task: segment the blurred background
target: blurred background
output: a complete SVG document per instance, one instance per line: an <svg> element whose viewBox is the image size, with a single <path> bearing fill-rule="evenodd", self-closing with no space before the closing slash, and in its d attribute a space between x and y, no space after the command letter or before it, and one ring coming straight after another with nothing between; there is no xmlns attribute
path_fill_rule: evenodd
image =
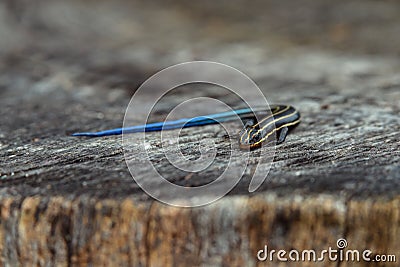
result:
<svg viewBox="0 0 400 267"><path fill-rule="evenodd" d="M306 60L300 56L298 65L321 67L318 51L333 51L338 56L377 55L398 58L400 54L400 3L393 1L358 0L320 1L305 0L295 1L182 1L178 0L160 1L125 0L109 1L75 0L68 1L54 0L5 0L0 2L0 47L2 72L15 69L27 79L40 79L51 72L55 74L59 68L64 70L56 78L63 79L64 85L78 86L87 85L114 88L133 88L151 73L173 64L191 60L213 60L232 65L253 76L260 76L266 70L258 71L261 64L278 58L284 63L283 59L306 53L298 49L311 49L314 54ZM298 75L308 75L312 78L311 73L302 73ZM282 66L287 72L290 66ZM333 68L326 66L328 72Z"/></svg>
<svg viewBox="0 0 400 267"><path fill-rule="evenodd" d="M116 127L121 125L122 117L130 96L142 82L157 71L174 64L195 60L207 60L225 63L242 71L252 78L268 96L270 102L296 104L315 109L330 95L345 90L355 90L354 95L362 91L367 95L369 87L389 87L398 89L386 90L387 101L398 100L400 43L400 3L396 1L355 0L321 1L306 0L294 1L183 1L179 0L157 1L128 0L106 1L78 0L63 1L59 0L5 0L0 2L0 94L3 98L2 105L2 117L3 132L12 131L11 124L32 122L32 127L39 121L54 121L43 127L35 127L36 136L44 136L56 132L63 135L79 130L90 122L91 129L103 126ZM18 113L16 118L7 120L5 114ZM17 104L27 110L14 110ZM320 99L315 99L317 91Z"/></svg>
<svg viewBox="0 0 400 267"><path fill-rule="evenodd" d="M399 180L400 47L400 1L390 0L266 0L194 1L172 0L156 1L134 0L0 0L0 197L9 196L14 199L3 203L1 235L6 248L1 254L13 267L19 259L33 259L69 257L68 263L94 261L94 267L108 261L134 260L138 254L142 265L164 261L176 266L175 259L192 263L198 258L184 257L186 252L196 250L195 255L214 256L205 265L235 266L230 259L239 259L237 266L250 259L264 246L266 233L273 247L324 248L341 237L348 237L352 248L364 248L398 252L399 214ZM150 205L148 209L136 204L152 199L133 181L126 166L120 136L88 139L71 137L72 132L95 131L121 127L127 105L135 89L155 72L175 64L194 60L208 60L227 64L243 72L255 81L271 103L293 105L302 113L302 122L279 148L269 179L257 192L267 202L238 202L229 200L214 209L181 210L179 214ZM154 137L151 149L158 169L173 176L177 184L197 186L223 169L221 164L198 176L178 173L164 158L160 144ZM186 132L193 142L207 138L222 146L220 160L229 150L221 129L204 126ZM127 196L136 200L125 214L117 202L101 205L87 197L122 199ZM208 96L221 99L235 107L237 101L207 87L190 91L196 96ZM162 120L168 110L189 95L177 94L165 100L155 120ZM231 193L247 195L250 172ZM374 202L373 196L396 197L392 202ZM183 146L185 155L196 155L196 146ZM149 228L138 233L133 219ZM29 202L24 201L26 196L46 196ZM366 203L351 202L357 197L365 197ZM196 235L185 235L193 230L185 227L194 227ZM134 154L140 161L143 150ZM55 206L49 196L57 196ZM171 258L170 251L175 251L177 256ZM104 241L109 237L116 242ZM41 228L50 230L43 234Z"/></svg>

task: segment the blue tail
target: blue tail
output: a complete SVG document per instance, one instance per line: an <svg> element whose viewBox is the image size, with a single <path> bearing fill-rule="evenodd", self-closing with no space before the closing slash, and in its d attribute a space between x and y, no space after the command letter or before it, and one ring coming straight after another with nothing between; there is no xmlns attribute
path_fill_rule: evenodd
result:
<svg viewBox="0 0 400 267"><path fill-rule="evenodd" d="M212 114L205 116L201 116L190 118L184 118L172 121L160 122L146 124L123 128L119 128L107 130L96 132L87 132L75 133L71 135L73 136L101 137L103 136L118 135L130 133L145 132L149 132L156 131L177 129L198 126L206 125L215 124L232 120L239 116L253 112L253 110L248 108L225 112Z"/></svg>

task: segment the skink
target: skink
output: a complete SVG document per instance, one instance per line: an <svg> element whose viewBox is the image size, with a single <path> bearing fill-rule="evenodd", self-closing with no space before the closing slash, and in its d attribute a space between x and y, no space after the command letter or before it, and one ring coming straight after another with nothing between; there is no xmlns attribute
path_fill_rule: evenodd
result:
<svg viewBox="0 0 400 267"><path fill-rule="evenodd" d="M271 105L271 112L263 108L257 108L253 109L247 108L239 109L226 112L212 114L205 116L201 116L190 118L177 119L179 120L152 123L123 128L114 129L96 132L85 132L71 134L74 136L100 137L105 136L141 132L148 132L183 128L213 124L235 120L238 116L244 122L245 126L243 130L240 134L239 141L240 148L245 149L252 149L259 148L263 143L272 140L276 133L277 139L276 144L284 142L288 132L300 123L300 113L294 107L287 105ZM262 119L257 123L256 116Z"/></svg>

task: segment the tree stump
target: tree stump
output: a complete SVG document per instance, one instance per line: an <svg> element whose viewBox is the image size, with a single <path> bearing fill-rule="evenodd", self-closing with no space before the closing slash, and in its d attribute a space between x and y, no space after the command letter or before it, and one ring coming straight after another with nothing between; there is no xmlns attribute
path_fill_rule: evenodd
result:
<svg viewBox="0 0 400 267"><path fill-rule="evenodd" d="M398 60L400 39L397 34L400 17L396 12L400 7L397 2L317 1L251 3L240 1L230 6L208 1L202 4L173 1L148 3L144 1L91 2L75 0L70 2L42 0L36 3L9 1L0 4L0 135L0 246L1 262L5 266L289 266L289 262L259 260L256 255L267 246L269 250L312 250L337 249L337 239L346 239L348 249L397 256L397 263L337 261L305 261L293 263L297 266L397 266L400 258L400 65ZM179 208L166 205L152 199L133 180L125 164L121 136L88 139L71 137L72 132L99 130L121 127L125 110L133 92L141 83L157 71L174 64L198 59L217 61L230 65L244 72L256 82L271 103L291 104L300 110L303 122L276 149L274 161L267 179L257 191L250 194L247 189L250 175L246 174L236 187L225 197L207 206L195 208ZM194 186L207 182L222 171L216 165L203 174L186 176L161 160L154 165L178 185ZM217 125L184 129L183 142L211 138L217 143L220 154L229 153L223 130ZM203 95L231 101L216 89L205 86L199 91ZM179 92L165 101L165 107L173 107L188 95ZM156 161L163 150L159 145L151 145L150 151ZM193 147L182 142L182 153L192 154ZM148 134L149 143L158 144L158 134ZM154 119L164 119L162 111Z"/></svg>

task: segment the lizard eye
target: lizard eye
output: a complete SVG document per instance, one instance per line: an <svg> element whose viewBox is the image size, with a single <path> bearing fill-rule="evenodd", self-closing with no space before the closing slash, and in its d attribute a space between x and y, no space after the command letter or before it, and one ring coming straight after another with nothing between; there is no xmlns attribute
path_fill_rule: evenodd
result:
<svg viewBox="0 0 400 267"><path fill-rule="evenodd" d="M260 132L255 132L252 136L251 138L252 142L256 142L260 141L261 137L261 136Z"/></svg>

